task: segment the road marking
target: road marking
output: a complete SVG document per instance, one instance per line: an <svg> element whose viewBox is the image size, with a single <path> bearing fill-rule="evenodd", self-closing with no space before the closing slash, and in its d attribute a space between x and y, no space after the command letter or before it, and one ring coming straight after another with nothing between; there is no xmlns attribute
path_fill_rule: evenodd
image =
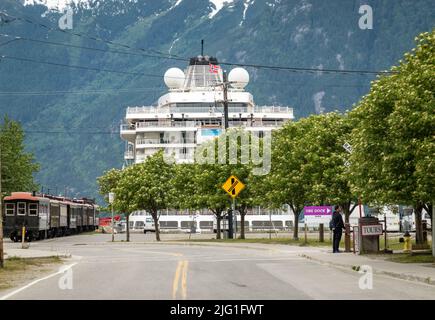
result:
<svg viewBox="0 0 435 320"><path fill-rule="evenodd" d="M55 276L63 273L71 268L77 264L79 263L78 262L62 267L55 273L51 274L47 276L36 280L12 292L4 296L0 297L0 300L6 300L20 292L21 292L38 283L42 281L46 280Z"/></svg>
<svg viewBox="0 0 435 320"><path fill-rule="evenodd" d="M187 295L187 274L188 266L189 262L187 260L184 262L184 266L182 276L182 298L185 299L186 299Z"/></svg>
<svg viewBox="0 0 435 320"><path fill-rule="evenodd" d="M183 260L178 262L177 268L175 274L173 282L172 291L172 298L175 300L177 297L177 293L179 285L180 279L180 274L181 276L181 293L182 299L186 299L187 295L187 278L188 262L187 260Z"/></svg>

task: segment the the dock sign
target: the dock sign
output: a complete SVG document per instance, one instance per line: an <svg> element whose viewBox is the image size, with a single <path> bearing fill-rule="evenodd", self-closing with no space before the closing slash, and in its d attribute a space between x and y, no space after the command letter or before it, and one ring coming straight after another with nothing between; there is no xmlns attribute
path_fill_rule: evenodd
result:
<svg viewBox="0 0 435 320"><path fill-rule="evenodd" d="M304 206L304 211L305 223L328 223L331 218L332 218L333 207L331 206L306 206L305 208Z"/></svg>

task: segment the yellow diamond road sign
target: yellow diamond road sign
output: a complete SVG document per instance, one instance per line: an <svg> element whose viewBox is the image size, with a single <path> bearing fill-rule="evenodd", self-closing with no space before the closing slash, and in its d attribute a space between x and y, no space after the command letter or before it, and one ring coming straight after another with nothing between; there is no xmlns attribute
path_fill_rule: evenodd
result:
<svg viewBox="0 0 435 320"><path fill-rule="evenodd" d="M245 188L245 184L242 183L236 176L232 175L222 186L222 187L230 196L234 198Z"/></svg>

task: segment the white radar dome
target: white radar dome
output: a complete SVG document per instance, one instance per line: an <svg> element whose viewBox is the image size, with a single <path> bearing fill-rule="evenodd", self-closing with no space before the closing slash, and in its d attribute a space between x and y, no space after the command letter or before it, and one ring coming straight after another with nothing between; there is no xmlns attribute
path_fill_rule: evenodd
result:
<svg viewBox="0 0 435 320"><path fill-rule="evenodd" d="M177 89L182 88L183 84L184 84L185 76L184 72L181 69L177 68L170 68L165 72L164 77L164 81L168 88L173 89Z"/></svg>
<svg viewBox="0 0 435 320"><path fill-rule="evenodd" d="M232 86L235 88L242 89L249 83L249 75L247 71L243 68L238 67L231 70L228 76L228 81L230 81Z"/></svg>

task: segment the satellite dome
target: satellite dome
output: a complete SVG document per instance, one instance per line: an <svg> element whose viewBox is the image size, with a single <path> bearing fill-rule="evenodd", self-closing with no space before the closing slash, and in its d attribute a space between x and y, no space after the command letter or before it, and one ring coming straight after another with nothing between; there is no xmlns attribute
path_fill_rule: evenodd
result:
<svg viewBox="0 0 435 320"><path fill-rule="evenodd" d="M231 70L228 76L228 79L233 87L239 89L243 89L249 82L249 75L247 71L243 68L238 67Z"/></svg>
<svg viewBox="0 0 435 320"><path fill-rule="evenodd" d="M177 89L182 88L183 84L184 84L185 76L184 72L181 69L177 68L170 68L165 72L164 77L164 81L168 88L173 89Z"/></svg>

